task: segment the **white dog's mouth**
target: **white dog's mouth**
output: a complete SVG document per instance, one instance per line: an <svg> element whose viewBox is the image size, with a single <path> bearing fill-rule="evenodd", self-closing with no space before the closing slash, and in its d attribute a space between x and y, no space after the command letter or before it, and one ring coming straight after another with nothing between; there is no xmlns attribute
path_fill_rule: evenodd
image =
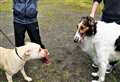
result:
<svg viewBox="0 0 120 82"><path fill-rule="evenodd" d="M50 61L47 55L46 57L44 57L42 58L42 62L45 64L50 64Z"/></svg>
<svg viewBox="0 0 120 82"><path fill-rule="evenodd" d="M47 50L45 50L45 53L43 59L42 57L42 62L45 64L50 64L51 62L48 55L49 54Z"/></svg>

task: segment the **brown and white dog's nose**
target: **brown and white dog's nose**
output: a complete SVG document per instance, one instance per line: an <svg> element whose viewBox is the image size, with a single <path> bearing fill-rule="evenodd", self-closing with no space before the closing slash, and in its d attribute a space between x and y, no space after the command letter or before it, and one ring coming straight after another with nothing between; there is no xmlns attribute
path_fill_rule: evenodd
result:
<svg viewBox="0 0 120 82"><path fill-rule="evenodd" d="M74 37L74 41L75 43L79 42L79 38L76 37L75 39Z"/></svg>
<svg viewBox="0 0 120 82"><path fill-rule="evenodd" d="M74 41L75 43L79 42L81 38L78 32L77 31L74 37Z"/></svg>

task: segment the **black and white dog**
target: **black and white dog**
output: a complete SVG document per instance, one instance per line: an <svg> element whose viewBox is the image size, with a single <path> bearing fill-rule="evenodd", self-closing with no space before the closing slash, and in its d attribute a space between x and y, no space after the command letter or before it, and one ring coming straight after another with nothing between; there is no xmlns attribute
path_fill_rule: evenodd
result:
<svg viewBox="0 0 120 82"><path fill-rule="evenodd" d="M92 73L93 76L97 76L100 78L97 80L92 80L92 82L104 82L105 78L106 71L108 66L111 61L115 61L120 60L120 25L119 25L115 23L107 23L100 21L95 21L94 18L87 16L86 17L82 17L78 25L77 24L77 29L76 33L74 37L74 41L76 42L80 42L80 46L82 50L88 53L92 58L94 63L98 66L99 70L98 72Z"/></svg>

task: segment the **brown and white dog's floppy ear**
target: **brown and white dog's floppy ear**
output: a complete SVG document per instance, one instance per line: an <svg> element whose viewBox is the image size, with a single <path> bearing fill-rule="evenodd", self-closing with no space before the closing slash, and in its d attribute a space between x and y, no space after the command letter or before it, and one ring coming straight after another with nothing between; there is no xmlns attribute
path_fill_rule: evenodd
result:
<svg viewBox="0 0 120 82"><path fill-rule="evenodd" d="M90 26L93 26L97 23L94 18L93 18L89 16L87 16L88 22Z"/></svg>

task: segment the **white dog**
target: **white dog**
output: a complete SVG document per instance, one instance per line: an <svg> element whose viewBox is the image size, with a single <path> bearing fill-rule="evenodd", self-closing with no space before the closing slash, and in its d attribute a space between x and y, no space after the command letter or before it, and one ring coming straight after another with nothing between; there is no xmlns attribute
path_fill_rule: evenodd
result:
<svg viewBox="0 0 120 82"><path fill-rule="evenodd" d="M77 31L74 37L74 41L76 42L80 42L81 49L89 54L92 58L95 64L98 66L99 70L97 73L92 73L93 76L97 76L100 78L97 80L92 80L92 82L104 82L105 78L105 75L107 68L108 67L110 62L113 61L120 60L120 25L119 25L115 23L106 23L101 21L97 21L97 23L92 17L86 16L88 17L83 17L77 27Z"/></svg>
<svg viewBox="0 0 120 82"><path fill-rule="evenodd" d="M46 58L44 59L45 61L43 62L47 63L49 62L48 59L48 57L47 57L49 54L47 50L48 49L41 49L40 45L39 45L35 43L29 43L31 42L27 43L23 46L19 47L17 47L17 54L15 50L16 49L8 49L1 47L0 48L0 68L4 70L5 71L8 82L13 82L12 80L12 76L18 72L19 71L21 71L22 75L24 76L25 80L30 81L32 81L32 78L28 77L25 72L24 70L24 66L27 61L31 59L35 59Z"/></svg>

